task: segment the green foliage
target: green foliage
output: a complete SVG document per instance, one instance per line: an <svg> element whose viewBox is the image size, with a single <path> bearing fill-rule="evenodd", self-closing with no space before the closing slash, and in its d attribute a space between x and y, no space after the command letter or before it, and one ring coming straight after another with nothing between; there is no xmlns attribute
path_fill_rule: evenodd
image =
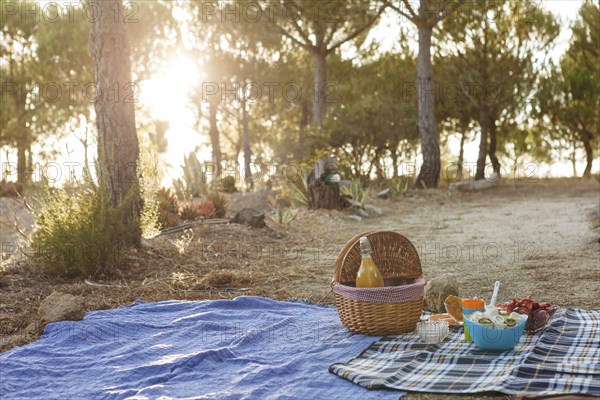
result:
<svg viewBox="0 0 600 400"><path fill-rule="evenodd" d="M185 222L186 221L196 221L200 216L200 214L196 206L190 204L186 204L188 205L183 206L180 211L179 214L180 219Z"/></svg>
<svg viewBox="0 0 600 400"><path fill-rule="evenodd" d="M350 196L354 200L364 204L368 198L368 190L364 189L360 181L361 180L353 180L350 185L343 186L339 189L342 195Z"/></svg>
<svg viewBox="0 0 600 400"><path fill-rule="evenodd" d="M229 193L229 194L237 192L235 177L231 176L227 176L221 180L221 190L225 193Z"/></svg>
<svg viewBox="0 0 600 400"><path fill-rule="evenodd" d="M139 178L140 194L143 204L140 216L140 224L142 231L142 238L149 239L156 237L160 232L160 224L159 220L160 212L159 210L160 204L157 198L157 194L160 188L158 176L158 164L156 160L151 160L147 153L142 152L139 163Z"/></svg>
<svg viewBox="0 0 600 400"><path fill-rule="evenodd" d="M46 191L40 207L34 210L37 228L32 238L33 254L31 258L34 264L47 273L71 276L93 276L99 273L108 272L119 265L127 251L136 242L139 235L139 221L130 218L134 197L130 195L115 209L108 204L105 187L101 186L87 191L70 195L63 190Z"/></svg>
<svg viewBox="0 0 600 400"><path fill-rule="evenodd" d="M31 150L32 145L50 135L65 134L64 126L73 119L87 116L90 110L89 102L83 99L83 91L64 86L63 82L80 83L93 81L88 43L89 24L83 17L81 10L72 13L73 19L59 17L57 21L50 22L38 15L23 18L20 12L14 13L5 13L11 1L1 0L2 20L0 27L0 100L0 146L8 145L18 149L19 181L26 182L27 176L21 173L26 165L33 165ZM36 2L28 0L18 4L12 3L19 9L35 10ZM50 83L58 89L59 96L55 96L56 90L45 90Z"/></svg>
<svg viewBox="0 0 600 400"><path fill-rule="evenodd" d="M215 216L218 218L225 218L226 215L228 202L224 195L216 191L213 191L207 194L206 199L212 203L215 209Z"/></svg>
<svg viewBox="0 0 600 400"><path fill-rule="evenodd" d="M572 149L571 158L575 158L575 150L583 145L586 155L587 165L582 175L590 177L592 165L600 136L600 79L600 64L597 60L600 56L600 7L591 1L585 1L580 11L580 17L573 28L573 37L569 49L560 61L560 66L552 68L550 75L542 79L535 101L535 113L541 121L539 134L550 140L557 141L562 149Z"/></svg>
<svg viewBox="0 0 600 400"><path fill-rule="evenodd" d="M310 173L308 169L304 167L302 167L299 172L299 176L294 180L287 180L285 181L281 192L279 198L283 201L296 206L308 206L309 202L308 193L308 177Z"/></svg>
<svg viewBox="0 0 600 400"><path fill-rule="evenodd" d="M158 202L158 221L162 228L172 227L178 225L179 221L179 206L177 197L169 188L162 188L157 193L156 198Z"/></svg>
<svg viewBox="0 0 600 400"><path fill-rule="evenodd" d="M273 214L270 214L269 217L270 219L279 224L288 225L292 223L296 218L298 214L298 211L291 208L285 208L280 206L275 208Z"/></svg>
<svg viewBox="0 0 600 400"><path fill-rule="evenodd" d="M195 153L191 152L188 156L184 156L184 162L182 167L183 175L182 179L173 180L173 186L178 196L182 198L190 197L200 197L205 194L207 190L206 185L206 175Z"/></svg>
<svg viewBox="0 0 600 400"><path fill-rule="evenodd" d="M488 152L491 158L495 157L496 150L490 144L496 140L497 152L507 154L514 139L506 133L515 132L512 128L516 120L521 127L526 126L533 89L537 86L542 70L535 65L547 63L551 48L560 32L560 26L553 14L538 6L529 18L522 11L532 6L525 0L482 0L460 8L451 16L442 22L441 28L436 31L438 49L434 65L436 80L436 113L438 120L447 135L471 131L471 123L479 124L479 132L488 132L488 137L480 138L480 147ZM478 167L483 171L485 158L478 160Z"/></svg>
<svg viewBox="0 0 600 400"><path fill-rule="evenodd" d="M416 96L411 90L416 72L416 65L411 54L383 54L374 60L367 60L359 66L354 65L352 60L345 61L331 56L330 65L331 74L339 83L336 93L336 102L329 105L329 118L325 132L321 134L325 147L334 149L339 160L339 173L346 178L366 178L373 169L381 180L386 179L385 173L381 167L381 160L388 158L397 166L401 160L411 158L418 148L417 107Z"/></svg>
<svg viewBox="0 0 600 400"><path fill-rule="evenodd" d="M289 204L289 201L286 199L281 197L281 194L277 194L275 197L270 195L268 199L273 211L273 212L267 216L275 223L288 225L296 219L298 211L290 207L284 206L284 204Z"/></svg>
<svg viewBox="0 0 600 400"><path fill-rule="evenodd" d="M407 192L410 187L412 182L412 178L404 176L394 178L389 181L389 187L391 188L395 195L403 195Z"/></svg>

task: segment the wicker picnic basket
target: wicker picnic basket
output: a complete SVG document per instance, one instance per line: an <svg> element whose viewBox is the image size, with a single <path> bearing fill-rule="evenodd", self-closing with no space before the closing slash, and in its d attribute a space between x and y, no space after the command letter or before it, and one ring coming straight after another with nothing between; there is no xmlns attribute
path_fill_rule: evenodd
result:
<svg viewBox="0 0 600 400"><path fill-rule="evenodd" d="M423 277L420 260L416 248L407 238L395 232L387 231L367 231L356 236L347 243L338 256L335 266L334 276L331 283L331 288L335 296L335 302L341 322L351 331L355 333L380 336L397 334L413 331L421 317L425 282ZM361 263L359 240L363 235L368 237L374 252L373 259L383 275L386 286L382 288L355 288L355 279Z"/></svg>

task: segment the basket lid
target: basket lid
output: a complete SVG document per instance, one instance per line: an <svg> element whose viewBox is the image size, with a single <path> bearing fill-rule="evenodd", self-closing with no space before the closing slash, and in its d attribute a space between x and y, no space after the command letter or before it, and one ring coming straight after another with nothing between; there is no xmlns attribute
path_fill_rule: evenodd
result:
<svg viewBox="0 0 600 400"><path fill-rule="evenodd" d="M415 247L408 238L396 232L388 231L367 231L355 236L344 247L340 253L336 262L334 274L334 280L339 283L346 284L355 282L356 275L360 267L361 259L359 244L360 237L365 236L369 239L374 252L372 257L382 274L384 278L416 279L422 276L422 270L419 256Z"/></svg>

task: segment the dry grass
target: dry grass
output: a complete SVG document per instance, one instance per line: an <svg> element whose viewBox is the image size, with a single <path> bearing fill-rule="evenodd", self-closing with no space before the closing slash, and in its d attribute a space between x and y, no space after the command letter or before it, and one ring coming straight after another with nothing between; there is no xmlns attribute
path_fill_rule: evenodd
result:
<svg viewBox="0 0 600 400"><path fill-rule="evenodd" d="M87 310L109 309L130 304L134 301L229 299L242 295L256 295L279 299L295 297L317 301L327 293L336 257L346 241L360 231L374 229L392 229L407 235L420 250L425 277L433 277L450 272L456 276L463 295L488 297L495 279L504 282L500 300L532 294L541 299L563 305L587 308L600 308L600 273L598 266L600 223L598 216L598 183L582 181L541 181L536 184L507 182L497 189L480 193L453 194L435 190L422 191L391 201L373 200L374 204L383 208L386 215L359 223L348 220L348 214L336 211L301 211L291 226L281 226L268 221L268 228L257 229L236 225L201 226L189 231L159 237L151 241L151 245L131 253L122 268L111 276L97 277L96 281L111 287L95 287L78 280L47 276L20 263L6 263L0 275L0 352L27 343L40 336L34 322L39 303L54 290L84 296ZM470 259L464 252L460 259L448 258L437 252L435 245L455 244L465 248L466 243L493 244L502 250L502 257ZM468 398L463 396L419 395L409 396L417 399ZM526 248L526 243L534 243L536 247ZM520 251L515 255L515 242ZM496 394L491 398L507 398Z"/></svg>

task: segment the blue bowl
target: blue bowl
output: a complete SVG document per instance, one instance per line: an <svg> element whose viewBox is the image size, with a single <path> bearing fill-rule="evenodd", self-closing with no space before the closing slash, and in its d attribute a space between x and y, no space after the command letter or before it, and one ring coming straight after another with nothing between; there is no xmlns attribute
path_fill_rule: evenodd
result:
<svg viewBox="0 0 600 400"><path fill-rule="evenodd" d="M482 326L473 322L466 317L464 321L468 328L468 330L476 346L483 350L498 351L505 351L512 350L519 341L527 323L527 318L526 318L514 327L505 329L495 329Z"/></svg>

